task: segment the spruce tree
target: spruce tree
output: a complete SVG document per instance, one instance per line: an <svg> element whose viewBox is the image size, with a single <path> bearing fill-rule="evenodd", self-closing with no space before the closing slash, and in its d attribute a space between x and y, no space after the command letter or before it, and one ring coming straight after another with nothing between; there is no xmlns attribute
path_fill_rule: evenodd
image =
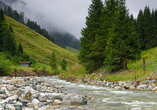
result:
<svg viewBox="0 0 157 110"><path fill-rule="evenodd" d="M15 35L12 33L11 33L9 29L7 29L5 34L4 37L4 46L3 44L4 48L3 46L4 51L5 51L11 55L14 56L16 53L17 46L15 38Z"/></svg>
<svg viewBox="0 0 157 110"><path fill-rule="evenodd" d="M147 5L144 10L144 14L143 18L144 18L143 26L144 32L143 36L144 40L144 46L145 44L144 49L146 50L151 48L151 41L150 43L151 36L150 32L151 30L151 25L150 27L151 21L151 14L150 9Z"/></svg>
<svg viewBox="0 0 157 110"><path fill-rule="evenodd" d="M23 54L23 48L20 42L18 48L17 53L18 55Z"/></svg>
<svg viewBox="0 0 157 110"><path fill-rule="evenodd" d="M52 69L53 70L57 69L57 62L55 53L53 52L50 57L50 65Z"/></svg>
<svg viewBox="0 0 157 110"><path fill-rule="evenodd" d="M98 30L95 42L93 42L94 51L92 52L96 55L94 56L96 61L94 62L96 62L95 65L97 68L95 69L98 69L103 66L104 66L103 64L104 60L106 57L105 48L107 45L107 41L109 38L109 34L108 36L109 32L108 29L111 28L112 28L112 23L115 16L117 4L117 1L115 0L105 0L105 6L103 8L102 13L100 19L100 29Z"/></svg>
<svg viewBox="0 0 157 110"><path fill-rule="evenodd" d="M2 8L1 7L0 16L0 21L1 23L4 19L5 20Z"/></svg>
<svg viewBox="0 0 157 110"><path fill-rule="evenodd" d="M63 70L66 70L67 64L66 60L64 59L63 59L60 64Z"/></svg>
<svg viewBox="0 0 157 110"><path fill-rule="evenodd" d="M7 24L4 17L3 12L3 10L1 8L0 15L0 51L3 51L4 37L4 36L6 32L5 32L7 28Z"/></svg>
<svg viewBox="0 0 157 110"><path fill-rule="evenodd" d="M14 32L12 28L11 24L10 22L9 30L10 28L10 32L14 33Z"/></svg>
<svg viewBox="0 0 157 110"><path fill-rule="evenodd" d="M128 11L125 5L125 0L119 0L118 6L117 8L118 12L115 17L112 26L113 24L112 28L109 29L109 39L107 43L106 50L106 58L104 62L108 67L110 72L115 71L122 69L127 69L127 62L131 60L136 60L140 58L140 47L138 37L135 30L135 26L133 25L131 25L131 21L130 20Z"/></svg>
<svg viewBox="0 0 157 110"><path fill-rule="evenodd" d="M139 39L139 43L140 43L141 50L144 50L145 48L144 35L144 28L143 30L144 26L143 28L144 19L143 16L144 18L143 12L144 11L140 10L138 15L137 18L136 28Z"/></svg>
<svg viewBox="0 0 157 110"><path fill-rule="evenodd" d="M81 48L78 58L79 59L81 64L85 67L87 71L92 72L92 71L97 69L98 67L99 69L99 58L98 58L99 56L96 51L97 49L96 47L95 49L95 44L92 44L98 39L95 37L99 36L100 26L100 19L102 12L103 7L102 2L101 0L92 0L92 3L88 9L88 16L86 18L86 27L82 29L81 33L82 35L81 42L80 44Z"/></svg>

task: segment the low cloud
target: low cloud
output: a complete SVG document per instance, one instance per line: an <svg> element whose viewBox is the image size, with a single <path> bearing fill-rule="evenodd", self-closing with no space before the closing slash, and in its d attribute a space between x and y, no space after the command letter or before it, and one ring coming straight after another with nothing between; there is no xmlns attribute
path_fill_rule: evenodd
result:
<svg viewBox="0 0 157 110"><path fill-rule="evenodd" d="M55 28L56 30L67 31L74 35L76 38L80 38L81 36L81 34L80 33L82 28L85 27L85 19L87 15L88 17L88 9L91 3L91 0L21 0L24 1L26 4L25 8L23 5L19 4L15 4L14 3L13 8L21 12L23 11L27 17L34 21L35 21L43 27L50 29L48 30L53 30L55 26ZM145 6L149 6L151 8L149 9L156 8L157 0L127 0L126 3L128 9L129 7L129 12L133 14L136 17L140 9L142 9L143 10Z"/></svg>

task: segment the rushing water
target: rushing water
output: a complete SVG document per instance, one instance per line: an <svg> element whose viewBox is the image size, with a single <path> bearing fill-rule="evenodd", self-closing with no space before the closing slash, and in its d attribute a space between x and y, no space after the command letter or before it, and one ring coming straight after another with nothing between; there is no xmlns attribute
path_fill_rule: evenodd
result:
<svg viewBox="0 0 157 110"><path fill-rule="evenodd" d="M64 80L61 80L55 77L43 77L38 79L44 80L50 83L62 86L68 89L67 93L68 92L80 94L85 95L94 99L90 101L88 101L87 105L80 105L87 110L130 110L130 108L139 107L145 108L149 108L156 109L157 107L157 94L156 92L146 91L139 91L121 90L114 90L110 88L106 87L102 87L91 85L79 84L75 83L71 83Z"/></svg>

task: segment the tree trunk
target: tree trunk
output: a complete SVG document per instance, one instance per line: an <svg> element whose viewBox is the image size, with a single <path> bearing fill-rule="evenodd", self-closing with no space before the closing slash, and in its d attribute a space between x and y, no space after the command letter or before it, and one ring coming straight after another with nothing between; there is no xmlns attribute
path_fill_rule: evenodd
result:
<svg viewBox="0 0 157 110"><path fill-rule="evenodd" d="M127 66L127 61L123 60L123 69L128 69Z"/></svg>

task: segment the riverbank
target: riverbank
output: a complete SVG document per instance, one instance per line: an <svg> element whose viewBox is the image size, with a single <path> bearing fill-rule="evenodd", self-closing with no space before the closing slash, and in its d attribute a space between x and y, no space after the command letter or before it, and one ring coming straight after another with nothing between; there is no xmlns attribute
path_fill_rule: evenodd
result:
<svg viewBox="0 0 157 110"><path fill-rule="evenodd" d="M27 77L16 77L18 78L12 77L1 77L0 80L0 110L4 110L2 109L9 110L60 110L75 109L73 110L83 109L82 105L87 104L87 100L91 99L90 98L86 96L77 94L75 93L68 93L66 88L65 88L62 86L55 85L44 81L38 80L38 78L31 77L33 78ZM70 106L72 105L79 105L81 106Z"/></svg>
<svg viewBox="0 0 157 110"><path fill-rule="evenodd" d="M157 72L153 72L146 77L141 78L139 79L135 78L135 80L131 80L133 79L126 81L109 81L105 79L105 75L104 77L102 72L101 70L101 72L93 73L91 74L95 77L92 79L89 77L84 75L83 77L79 78L77 78L77 77L73 75L66 78L62 77L64 75L60 75L60 78L63 79L64 79L69 82L83 84L95 85L98 86L109 87L113 89L120 90L137 90L148 91L152 91L156 92L157 90ZM102 70L105 71L104 74L106 71L106 70ZM102 79L103 81L99 80Z"/></svg>

